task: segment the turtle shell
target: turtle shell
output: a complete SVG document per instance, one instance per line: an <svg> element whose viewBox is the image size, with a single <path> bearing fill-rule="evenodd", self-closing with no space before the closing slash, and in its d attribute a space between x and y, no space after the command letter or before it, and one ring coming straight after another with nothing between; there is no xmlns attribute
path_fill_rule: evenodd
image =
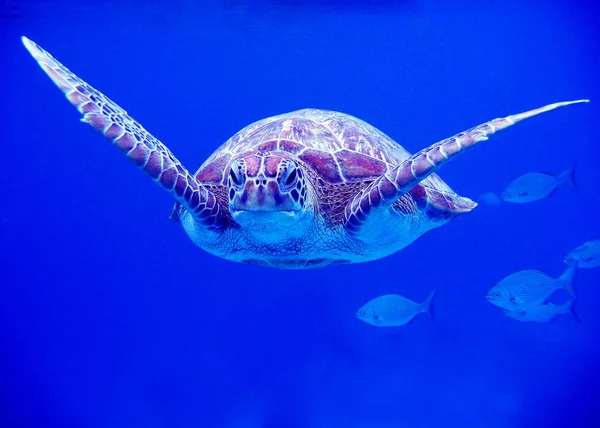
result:
<svg viewBox="0 0 600 428"><path fill-rule="evenodd" d="M325 203L324 211L338 218L346 203L364 186L410 157L409 152L382 132L362 120L343 113L316 109L304 109L260 120L247 126L234 135L213 153L198 170L195 175L198 180L213 189L225 185L229 165L233 159L244 153L255 151L283 151L294 155L308 166L307 171L320 198ZM433 216L450 214L468 211L474 207L475 203L458 195L435 173L425 179L410 192L412 200L401 200L396 205L397 209L409 211L431 207ZM336 187L335 192L330 192L331 187Z"/></svg>

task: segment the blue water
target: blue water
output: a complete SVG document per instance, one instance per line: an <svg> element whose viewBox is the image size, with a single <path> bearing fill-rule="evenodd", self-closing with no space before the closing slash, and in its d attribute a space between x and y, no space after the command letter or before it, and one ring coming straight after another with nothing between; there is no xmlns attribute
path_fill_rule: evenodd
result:
<svg viewBox="0 0 600 428"><path fill-rule="evenodd" d="M566 253L587 240L600 238L598 119L600 115L600 21L592 3L579 1L303 0L224 0L212 2L175 1L6 1L0 20L1 83L0 254L0 427L177 428L181 427L274 428L600 427L600 269L580 269L576 278L578 323L564 316L549 324L519 323L483 299L487 290L506 275L522 269L539 269L558 277ZM487 120L562 100L589 98L592 102L548 113L510 128L441 169L440 174L458 193L476 199L481 192L498 192L515 177L530 171L560 172L576 160L579 191L563 187L548 199L524 205L483 206L428 234L397 254L375 262L305 271L286 271L237 264L213 257L194 246L179 226L168 219L173 200L96 132L78 121L79 116L24 49L18 37L29 36L83 78L123 106L194 171L229 136L255 120L305 107L339 110L366 120L412 151ZM420 301L435 287L434 319L421 315L404 328L376 328L354 318L355 309L380 294L398 293Z"/></svg>

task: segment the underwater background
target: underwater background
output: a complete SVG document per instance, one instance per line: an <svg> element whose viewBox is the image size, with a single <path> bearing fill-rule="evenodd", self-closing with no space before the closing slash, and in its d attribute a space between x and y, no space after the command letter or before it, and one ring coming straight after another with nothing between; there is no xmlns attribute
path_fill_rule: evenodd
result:
<svg viewBox="0 0 600 428"><path fill-rule="evenodd" d="M600 19L593 1L356 0L86 1L0 1L1 102L0 235L0 427L278 428L599 427L600 419L600 269L579 269L576 278L578 323L564 316L551 323L524 323L509 318L485 300L486 291L511 272L536 268L556 277L564 271L563 256L587 240L600 239L600 184L598 128L600 117ZM168 219L174 201L95 131L78 121L80 116L34 62L19 40L25 34L82 78L114 100L165 143L192 172L225 140L252 121L306 107L340 110L369 122L412 152L485 121L558 101L589 98L592 102L548 113L511 127L441 169L438 174L458 193L476 200L483 192L500 192L512 179L531 170L559 173L575 163L579 190L561 186L550 198L527 204L483 205L429 233L393 256L369 263L293 271L238 264L211 256L193 245L179 225ZM357 320L355 310L376 295L398 293L420 302L435 288L434 319L421 315L401 328L377 328Z"/></svg>

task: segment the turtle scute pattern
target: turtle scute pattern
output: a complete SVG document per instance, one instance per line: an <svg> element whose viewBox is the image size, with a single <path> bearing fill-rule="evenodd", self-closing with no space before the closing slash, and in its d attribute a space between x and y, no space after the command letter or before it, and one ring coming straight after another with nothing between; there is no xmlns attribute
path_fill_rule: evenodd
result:
<svg viewBox="0 0 600 428"><path fill-rule="evenodd" d="M372 182L395 166L410 158L411 154L383 133L365 122L346 114L315 109L305 109L264 119L246 126L227 141L200 167L195 176L202 184L214 183L215 187L210 190L216 195L224 195L218 199L225 201L226 193L224 187L226 183L227 167L233 158L247 152L272 151L284 151L294 155L308 166L305 171L319 201L319 213L327 223L342 223L344 219L344 210L351 199ZM433 217L445 217L472 209L476 205L467 198L460 197L436 175L432 174L415 187L411 192L393 204L395 210L404 214L413 214L420 209L424 209Z"/></svg>

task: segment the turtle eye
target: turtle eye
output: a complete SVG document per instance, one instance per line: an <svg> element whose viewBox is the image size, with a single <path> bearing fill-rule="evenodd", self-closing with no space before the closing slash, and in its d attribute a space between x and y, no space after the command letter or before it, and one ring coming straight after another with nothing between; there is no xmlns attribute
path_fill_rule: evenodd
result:
<svg viewBox="0 0 600 428"><path fill-rule="evenodd" d="M294 182L294 181L297 177L297 173L295 167L288 175L287 179L286 179L285 183L287 186L291 186Z"/></svg>
<svg viewBox="0 0 600 428"><path fill-rule="evenodd" d="M246 172L245 163L242 159L238 161L234 162L230 169L229 179L233 187L239 188L243 187L246 180Z"/></svg>
<svg viewBox="0 0 600 428"><path fill-rule="evenodd" d="M297 184L301 174L295 162L290 161L280 166L279 175L278 179L280 187L282 191L287 192L294 188Z"/></svg>
<svg viewBox="0 0 600 428"><path fill-rule="evenodd" d="M232 169L231 171L230 169L230 176L231 180L234 184L239 185L240 183L240 182L237 176Z"/></svg>

